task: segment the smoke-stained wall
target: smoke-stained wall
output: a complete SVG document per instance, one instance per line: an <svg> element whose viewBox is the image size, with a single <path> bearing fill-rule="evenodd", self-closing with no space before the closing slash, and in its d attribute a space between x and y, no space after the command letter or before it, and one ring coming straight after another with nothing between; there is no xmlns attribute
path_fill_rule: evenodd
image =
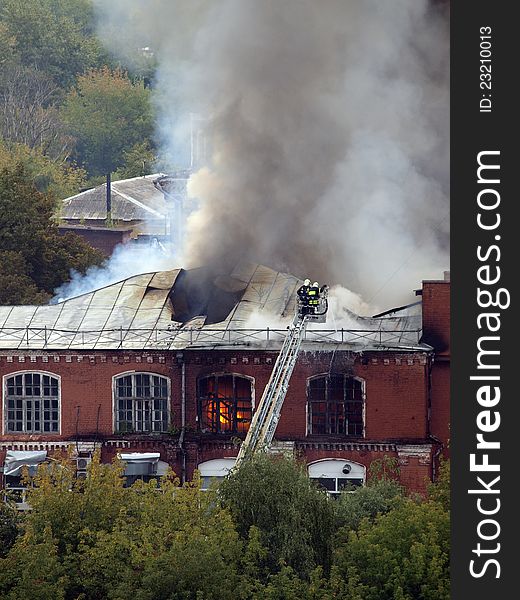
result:
<svg viewBox="0 0 520 600"><path fill-rule="evenodd" d="M448 118L448 25L444 6L421 0L322 0L198 0L97 0L101 35L114 51L150 45L159 61L154 93L159 111L157 133L165 155L180 156L193 112L207 116L207 134L213 151L208 164L193 175L188 188L202 203L189 220L183 266L204 264L231 265L238 259L252 260L299 275L346 285L369 301L396 303L423 278L437 277L448 264Z"/></svg>

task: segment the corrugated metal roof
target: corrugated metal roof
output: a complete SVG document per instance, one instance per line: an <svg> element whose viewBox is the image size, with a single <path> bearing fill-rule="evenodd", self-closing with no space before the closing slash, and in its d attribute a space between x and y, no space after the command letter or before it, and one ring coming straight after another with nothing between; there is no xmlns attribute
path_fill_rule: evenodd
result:
<svg viewBox="0 0 520 600"><path fill-rule="evenodd" d="M164 220L167 213L167 208L164 196L153 184L153 180L162 174L155 174L112 182L112 220L126 222L149 220ZM80 193L64 200L60 217L65 220L84 220L89 221L96 220L105 221L107 217L106 208L106 183L94 188Z"/></svg>
<svg viewBox="0 0 520 600"><path fill-rule="evenodd" d="M295 276L255 264L239 264L229 276L214 279L215 285L227 291L243 290L240 300L231 308L226 318L218 323L206 324L203 316L195 316L185 323L175 320L175 310L171 300L171 292L182 285L183 276L194 271L175 270L137 275L108 286L54 305L0 307L0 349L54 349L96 350L107 349L171 349L225 347L248 347L277 348L286 334L286 328L294 314L297 289L301 283ZM415 316L379 319L358 318L359 330L318 329L316 325L308 328L306 342L323 345L340 344L362 349L366 347L429 350L428 346L419 344L420 324ZM254 314L264 319L266 325L256 329L247 329L249 319ZM277 321L276 329L268 329L268 323Z"/></svg>

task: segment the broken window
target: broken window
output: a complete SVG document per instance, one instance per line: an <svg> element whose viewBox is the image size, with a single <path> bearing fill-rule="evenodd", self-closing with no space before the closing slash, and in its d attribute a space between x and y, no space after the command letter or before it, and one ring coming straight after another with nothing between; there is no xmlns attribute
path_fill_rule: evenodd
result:
<svg viewBox="0 0 520 600"><path fill-rule="evenodd" d="M354 437L364 437L364 382L357 378L346 375L345 374L318 377L308 380L308 400L309 434L320 435L346 435Z"/></svg>
<svg viewBox="0 0 520 600"><path fill-rule="evenodd" d="M120 376L115 379L116 425L116 430L121 433L129 432L144 433L163 432L168 429L169 381L166 377L148 373L137 373Z"/></svg>
<svg viewBox="0 0 520 600"><path fill-rule="evenodd" d="M59 433L60 412L59 401L59 381L57 377L42 373L29 372L14 375L6 378L5 395L6 434L11 432L32 434L47 433Z"/></svg>
<svg viewBox="0 0 520 600"><path fill-rule="evenodd" d="M238 433L247 432L251 421L252 413L252 383L250 379L238 375L225 374L221 375L212 375L199 380L199 414L202 431L208 431L216 433Z"/></svg>

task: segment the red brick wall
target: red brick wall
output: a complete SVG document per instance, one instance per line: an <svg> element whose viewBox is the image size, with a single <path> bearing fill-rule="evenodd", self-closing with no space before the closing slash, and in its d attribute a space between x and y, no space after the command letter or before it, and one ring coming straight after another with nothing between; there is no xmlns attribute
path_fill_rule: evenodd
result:
<svg viewBox="0 0 520 600"><path fill-rule="evenodd" d="M131 229L99 229L79 226L73 227L61 226L58 228L60 234L64 235L72 233L81 237L91 246L103 252L106 256L110 256L113 252L115 247L119 244L128 242L130 240L132 231Z"/></svg>
<svg viewBox="0 0 520 600"><path fill-rule="evenodd" d="M112 382L114 376L134 371L152 372L171 378L171 425L178 430L181 426L182 359L174 352L158 352L148 353L124 351L97 352L86 354L78 352L20 353L0 356L0 376L4 376L21 371L43 371L61 376L61 435L41 436L13 434L0 436L0 442L19 441L33 442L82 439L103 441L102 460L109 461L120 451L160 451L161 459L170 463L177 473L181 474L183 454L178 444L178 433L155 435L115 434L113 430L113 401ZM315 450L307 444L314 440L345 442L350 439L343 436L333 439L327 436L307 436L306 411L307 382L309 377L319 374L348 373L364 380L366 387L366 432L362 444L375 441L427 442L427 356L423 353L372 352L356 353L338 352L303 352L297 364L283 409L276 436L280 440L300 440L307 445L302 454L302 460L309 462L322 458L339 457L356 461L369 466L374 457L383 458L381 450L332 450L326 444ZM215 373L236 373L254 378L256 406L269 377L276 358L275 351L221 351L185 351L186 422L189 428L185 445L186 476L190 476L201 461L237 455L230 436L198 435L197 382L199 377ZM404 478L412 488L420 491L422 475L410 474ZM3 402L0 402L0 418L3 426Z"/></svg>
<svg viewBox="0 0 520 600"><path fill-rule="evenodd" d="M437 354L450 355L450 281L424 281L422 291L423 334L423 341L433 346Z"/></svg>
<svg viewBox="0 0 520 600"><path fill-rule="evenodd" d="M449 425L450 421L450 281L424 281L422 295L423 325L423 341L433 346L435 350L435 357L431 377L431 434L441 440L444 445L444 454L449 454L446 450L450 435Z"/></svg>
<svg viewBox="0 0 520 600"><path fill-rule="evenodd" d="M439 360L434 363L432 371L431 402L431 433L442 441L445 446L448 444L450 437L450 372L450 364L448 360L443 361Z"/></svg>
<svg viewBox="0 0 520 600"><path fill-rule="evenodd" d="M5 357L0 358L0 374L3 378L8 375L22 371L42 371L61 377L61 436L44 436L44 439L68 439L78 434L82 436L93 436L97 433L102 436L113 435L112 377L130 371L154 372L169 377L172 369L166 364L159 364L156 357L154 363L147 363L145 356L140 363L135 363L135 355L127 354L131 361L125 363L123 356L116 353L99 355L99 353L90 355L60 353L47 355L48 362L42 362L42 356L37 356L35 362L31 362L31 357L26 355L24 363L16 362L8 363ZM39 439L43 436L21 436L17 433L14 438L26 437L32 439ZM3 426L3 401L0 411ZM55 362L55 356L59 358L59 362ZM2 439L10 439L5 434ZM17 361L19 357L13 357ZM118 359L114 363L113 358ZM2 396L4 391L2 386Z"/></svg>
<svg viewBox="0 0 520 600"><path fill-rule="evenodd" d="M73 437L78 433L82 436L113 435L112 377L128 372L139 371L156 373L171 378L171 397L172 425L178 428L181 424L181 367L174 354L159 354L144 356L139 353L97 353L89 355L76 353L39 356L25 356L20 363L16 355L10 363L6 357L0 357L0 375L4 376L21 371L45 371L61 377L61 438ZM374 353L349 358L349 364L334 367L332 372L347 372L364 380L366 388L366 439L421 439L427 435L427 394L426 359L423 353ZM185 353L186 423L193 429L198 428L197 401L197 379L213 373L234 373L249 376L255 380L255 405L259 402L261 394L268 380L276 357L276 353L232 352L214 352ZM279 439L306 437L306 402L308 377L329 372L331 354L313 355L303 352L293 375L277 432ZM3 422L2 406L0 413Z"/></svg>

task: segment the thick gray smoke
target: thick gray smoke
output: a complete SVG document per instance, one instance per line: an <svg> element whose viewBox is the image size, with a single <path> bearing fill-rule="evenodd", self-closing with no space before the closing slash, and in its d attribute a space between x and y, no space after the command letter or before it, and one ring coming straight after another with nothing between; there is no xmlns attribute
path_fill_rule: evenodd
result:
<svg viewBox="0 0 520 600"><path fill-rule="evenodd" d="M384 306L399 301L424 278L439 278L448 264L448 137L449 133L448 72L448 24L437 4L421 0L123 0L98 0L102 34L120 51L124 44L111 31L127 32L128 47L149 46L155 50L159 65L156 87L160 118L157 129L166 154L180 154L179 140L187 130L190 111L208 117L207 135L213 150L206 167L193 175L189 190L201 200L201 208L188 221L184 266L213 263L220 267L244 258L332 284L339 283Z"/></svg>

